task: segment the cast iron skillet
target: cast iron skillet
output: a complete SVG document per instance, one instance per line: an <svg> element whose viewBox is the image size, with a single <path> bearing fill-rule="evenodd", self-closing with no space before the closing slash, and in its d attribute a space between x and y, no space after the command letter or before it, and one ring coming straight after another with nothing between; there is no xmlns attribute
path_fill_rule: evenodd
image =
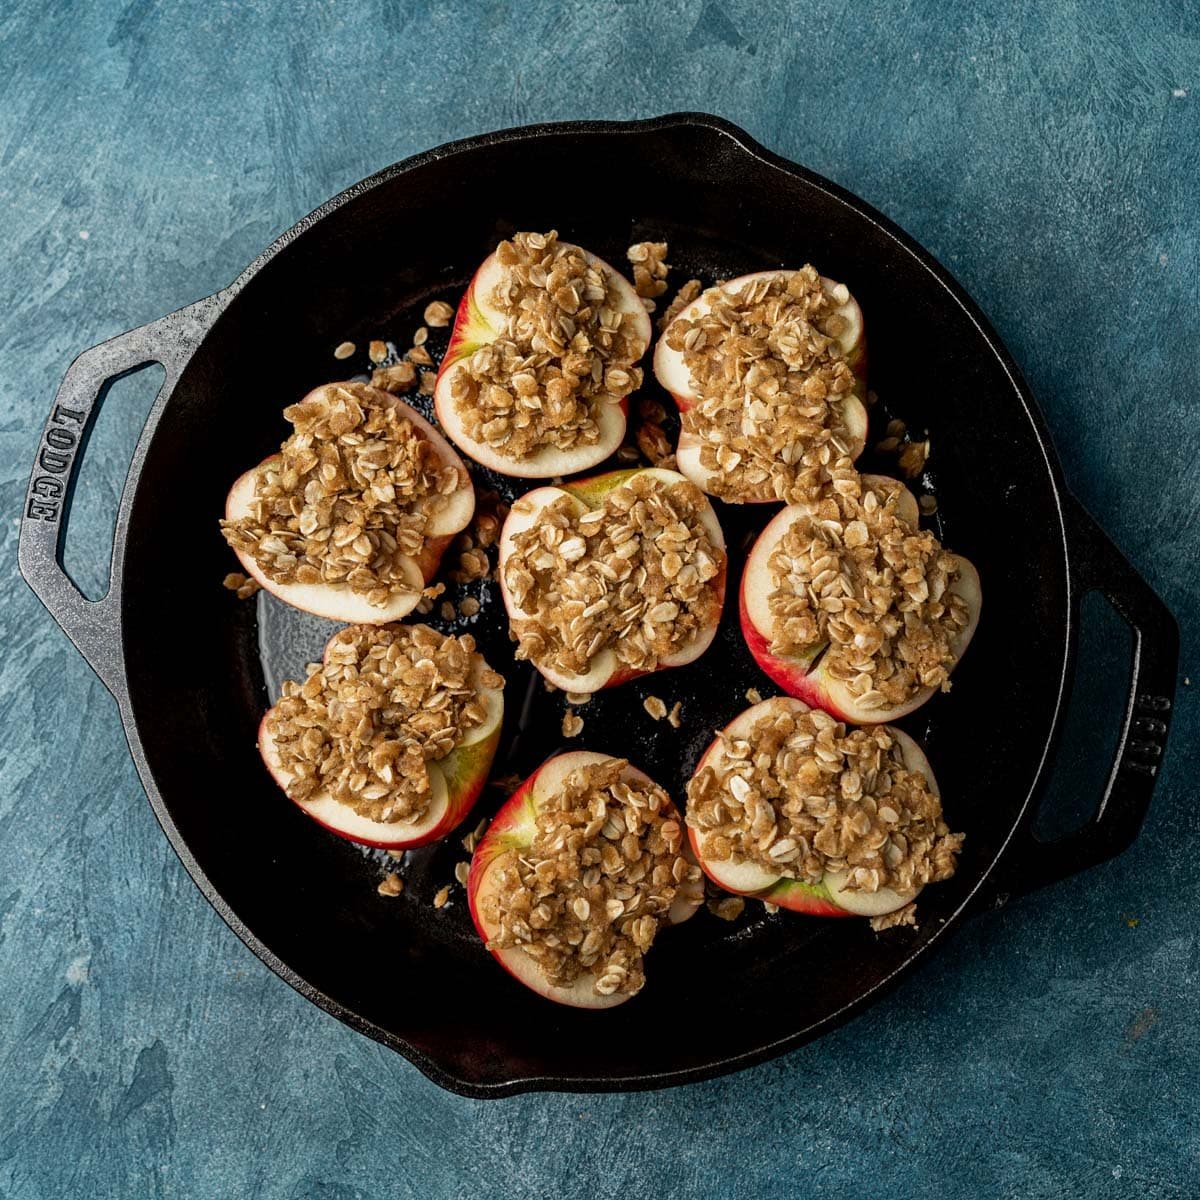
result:
<svg viewBox="0 0 1200 1200"><path fill-rule="evenodd" d="M486 1098L535 1089L618 1090L675 1084L737 1069L814 1038L876 998L974 909L1115 856L1135 837L1148 806L1171 710L1178 647L1173 617L1066 490L1037 407L1004 347L960 286L910 238L856 197L766 151L740 130L709 115L683 114L637 123L574 123L515 129L451 144L391 167L339 195L278 239L229 289L87 351L70 366L46 426L23 517L19 553L23 575L117 699L133 756L156 816L197 885L239 936L292 987L344 1021L400 1052L443 1087ZM429 901L464 856L457 840L409 856L403 897L380 899L374 887L388 864L318 829L271 784L255 752L256 724L279 680L314 654L332 627L293 615L270 599L239 603L220 584L235 562L216 531L231 480L280 443L283 407L343 368L330 357L337 342L387 336L406 346L429 299L456 300L472 270L502 235L549 227L621 264L625 246L643 238L669 241L674 284L811 261L852 288L867 316L873 386L884 410L931 434L930 472L919 484L939 497L938 533L978 565L985 589L984 619L950 693L903 723L928 746L953 826L969 834L956 878L923 893L920 927L873 935L864 921L825 922L750 906L734 926L703 913L655 945L646 990L632 1003L602 1014L557 1008L514 983L488 958L471 928L461 892L440 912ZM1035 841L1030 829L1071 673L1080 597L1093 588L1108 597L1135 632L1127 708L1106 789L1090 824L1053 846ZM747 687L771 694L728 619L714 648L693 666L603 694L587 707L581 746L629 755L678 797L710 732L744 707ZM111 381L154 361L167 375L134 454L117 521L109 593L89 603L61 570L60 537L90 417ZM505 738L495 772L527 772L560 746L561 696L547 695L525 664L513 665L499 598L477 586L485 608L470 625L491 661L509 676ZM745 539L767 514L722 507L737 582ZM571 181L592 179L596 161L616 163L638 186L601 194ZM683 702L684 729L650 722L640 703L649 694ZM463 831L501 799L490 789Z"/></svg>

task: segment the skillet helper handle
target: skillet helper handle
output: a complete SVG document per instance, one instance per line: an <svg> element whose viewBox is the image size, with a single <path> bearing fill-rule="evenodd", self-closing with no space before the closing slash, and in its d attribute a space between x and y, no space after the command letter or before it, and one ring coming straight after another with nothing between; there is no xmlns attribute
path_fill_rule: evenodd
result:
<svg viewBox="0 0 1200 1200"><path fill-rule="evenodd" d="M1014 855L1013 891L1024 892L1049 884L1115 857L1132 843L1145 819L1164 753L1174 703L1179 650L1179 629L1172 614L1072 494L1064 494L1074 618L1078 622L1080 601L1089 590L1102 593L1133 631L1133 647L1129 687L1122 726L1104 793L1094 817L1080 829L1054 841L1039 841L1029 829L1022 834L1028 844Z"/></svg>
<svg viewBox="0 0 1200 1200"><path fill-rule="evenodd" d="M112 383L148 364L161 363L166 374L134 456L136 462L157 419L161 404L221 308L218 297L209 297L146 325L124 333L83 352L70 365L59 388L40 439L21 517L18 561L23 577L108 689L119 696L123 688L124 665L120 627L121 588L110 559L108 590L100 600L89 600L77 588L62 566L62 549L78 468L99 408Z"/></svg>

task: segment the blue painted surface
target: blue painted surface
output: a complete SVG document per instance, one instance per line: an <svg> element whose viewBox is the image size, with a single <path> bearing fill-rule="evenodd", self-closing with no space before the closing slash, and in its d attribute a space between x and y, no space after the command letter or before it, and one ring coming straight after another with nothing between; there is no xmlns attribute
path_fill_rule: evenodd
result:
<svg viewBox="0 0 1200 1200"><path fill-rule="evenodd" d="M57 4L12 0L0 7L0 478L4 498L0 790L0 1197L266 1197L293 1200L378 1200L383 1197L814 1196L1186 1197L1200 1195L1200 1051L1194 755L1199 731L1192 690L1182 686L1171 754L1143 836L1123 858L978 920L886 1002L828 1039L735 1077L661 1094L469 1102L440 1092L404 1062L304 1003L246 951L197 894L157 828L128 760L114 704L15 576L16 519L38 429L58 379L75 351L218 289L274 236L339 188L396 159L454 137L533 120L711 109L881 207L949 265L994 320L1043 402L1072 486L1184 621L1183 672L1195 671L1200 580L1200 317L1200 18L1184 0L828 6L742 0L533 4ZM102 579L105 535L146 399L127 384L93 441L71 538L77 574Z"/></svg>

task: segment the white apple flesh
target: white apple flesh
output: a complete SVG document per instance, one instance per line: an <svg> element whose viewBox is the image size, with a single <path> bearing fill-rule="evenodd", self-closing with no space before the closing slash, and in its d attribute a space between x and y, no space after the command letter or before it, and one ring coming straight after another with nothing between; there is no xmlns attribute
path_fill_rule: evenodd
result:
<svg viewBox="0 0 1200 1200"><path fill-rule="evenodd" d="M842 400L842 415L851 459L857 458L865 446L868 422L867 413L858 392L864 390L867 358L864 319L857 301L852 296L835 310L847 324L837 340L840 349L858 380L858 387ZM682 352L668 345L669 325L657 343L654 358L654 373L659 382L672 396L681 414L691 408L699 398ZM717 475L701 464L702 438L682 428L675 456L679 469L705 491L711 491ZM786 269L754 273L736 278L723 285L723 290L732 293L761 279L786 279L795 273ZM711 303L702 295L678 313L672 322L697 319L711 310ZM766 503L778 501L768 482L760 491L742 497L742 503ZM822 276L823 289L831 294L838 284Z"/></svg>
<svg viewBox="0 0 1200 1200"><path fill-rule="evenodd" d="M840 720L855 724L876 724L894 721L922 706L938 689L931 687L920 689L904 702L884 709L863 708L844 682L831 676L821 655L829 643L818 643L801 655L781 656L771 649L775 621L770 606L770 597L777 588L770 568L771 557L790 527L812 511L805 505L792 505L780 511L764 528L748 555L739 593L739 613L744 638L751 653L762 670L788 694L824 710ZM954 555L958 573L948 589L962 597L968 608L968 623L950 645L956 661L962 658L976 630L982 605L982 594L978 573L968 559ZM883 476L863 476L863 483L881 494L897 493L896 515L915 529L919 518L918 504L910 491L897 481Z"/></svg>
<svg viewBox="0 0 1200 1200"><path fill-rule="evenodd" d="M488 710L482 723L469 730L450 754L427 764L431 798L427 812L417 821L384 822L363 816L324 789L303 800L292 800L307 815L334 834L363 845L391 850L410 849L431 843L449 834L467 817L483 787L499 744L504 708L502 691L478 685L478 691ZM293 777L282 762L275 737L270 728L271 709L263 716L258 735L258 749L269 772L286 794Z"/></svg>
<svg viewBox="0 0 1200 1200"><path fill-rule="evenodd" d="M431 423L398 398L360 383L328 384L309 393L305 401L319 399L327 389L337 387L369 393L373 402L398 407L418 435L430 442L440 461L458 472L460 483L428 522L424 546L419 557L403 557L399 563L408 587L391 593L383 605L369 604L365 593L355 592L347 583L281 583L271 578L251 554L234 550L246 573L268 592L293 607L324 618L351 624L389 624L411 613L420 600L422 589L434 577L442 555L454 536L470 523L475 507L474 489L462 460ZM227 495L225 517L232 521L251 515L259 474L272 470L281 457L274 454L238 478Z"/></svg>
<svg viewBox="0 0 1200 1200"><path fill-rule="evenodd" d="M595 990L596 972L584 972L569 986L557 986L548 981L533 958L519 947L502 948L491 945L499 931L488 921L489 901L498 891L498 867L533 844L539 807L557 793L573 770L609 760L607 755L586 751L573 751L553 757L529 777L500 809L474 851L468 881L468 900L473 922L490 953L513 977L543 997L567 1006L589 1009L613 1008L631 998L628 994L616 993L604 996ZM668 923L674 926L691 917L703 901L703 889L699 882L682 886L668 914ZM636 767L627 766L621 778L637 786L651 781ZM685 856L691 857L685 842Z"/></svg>
<svg viewBox="0 0 1200 1200"><path fill-rule="evenodd" d="M504 269L494 252L486 258L470 282L457 311L450 341L438 374L434 394L437 417L450 439L467 455L484 466L507 476L536 479L571 475L596 466L614 453L624 438L627 420L627 402L622 398L595 398L593 412L599 428L599 439L595 443L566 450L546 445L525 458L514 458L469 435L451 391L455 374L466 369L466 360L479 349L503 336L508 318L493 303L495 288L503 281ZM616 310L633 316L640 346L638 360L651 341L651 321L632 285L604 260L584 250L588 262L599 269L616 294Z"/></svg>
<svg viewBox="0 0 1200 1200"><path fill-rule="evenodd" d="M884 887L872 893L850 888L845 874L827 872L816 885L789 878L750 861L714 860L706 855L706 836L689 826L689 838L702 869L714 883L728 891L761 899L790 910L823 917L878 916L896 911L914 899L920 889L905 895ZM724 730L729 738L749 738L756 724L764 718L787 712L802 713L809 711L809 705L789 697L775 697L754 705L740 714ZM932 770L924 753L913 739L901 730L889 727L888 731L898 743L906 769L924 775L934 796L939 794ZM706 766L720 768L726 753L718 737L711 744L697 764L697 773Z"/></svg>
<svg viewBox="0 0 1200 1200"><path fill-rule="evenodd" d="M518 606L506 585L506 565L513 552L515 537L525 530L537 526L545 509L565 495L571 499L577 515L602 506L609 492L628 483L635 476L645 474L668 485L687 482L682 474L660 468L639 468L612 472L557 486L546 486L526 493L511 509L499 537L498 571L503 599L510 619L534 619L534 615ZM592 693L646 674L622 664L613 649L605 648L593 656L587 674L570 674L548 665L534 664L546 679L566 692ZM718 595L718 609L712 622L676 651L660 660L656 670L682 666L699 658L712 643L718 628L725 587L726 570L723 565L721 571L709 584ZM714 548L724 551L725 543L719 521L710 505L706 504L700 514L700 520Z"/></svg>

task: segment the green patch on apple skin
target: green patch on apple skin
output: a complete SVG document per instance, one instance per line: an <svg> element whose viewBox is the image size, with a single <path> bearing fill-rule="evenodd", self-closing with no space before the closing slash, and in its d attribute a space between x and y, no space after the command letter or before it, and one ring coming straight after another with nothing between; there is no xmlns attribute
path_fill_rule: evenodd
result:
<svg viewBox="0 0 1200 1200"><path fill-rule="evenodd" d="M836 905L824 883L813 885L798 880L782 879L759 897L787 909L819 916L850 916L848 912Z"/></svg>
<svg viewBox="0 0 1200 1200"><path fill-rule="evenodd" d="M498 334L479 308L472 293L466 300L467 314L466 320L458 323L453 331L451 344L448 348L444 365L449 365L462 359L469 357L482 347L494 341Z"/></svg>
<svg viewBox="0 0 1200 1200"><path fill-rule="evenodd" d="M627 483L629 479L645 470L644 467L607 472L573 484L562 484L560 488L592 509L600 507L609 492Z"/></svg>

